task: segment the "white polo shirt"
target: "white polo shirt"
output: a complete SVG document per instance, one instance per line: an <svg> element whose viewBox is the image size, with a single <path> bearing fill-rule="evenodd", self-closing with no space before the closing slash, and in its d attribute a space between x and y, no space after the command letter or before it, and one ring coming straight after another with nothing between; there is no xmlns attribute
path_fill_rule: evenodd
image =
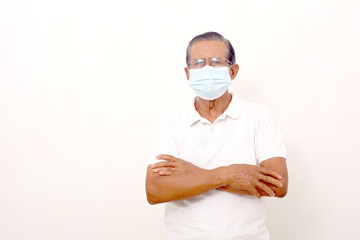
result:
<svg viewBox="0 0 360 240"><path fill-rule="evenodd" d="M154 157L159 154L169 154L190 162L202 168L211 169L232 164L247 164L258 165L261 161L274 157L286 157L286 152L281 133L274 120L271 111L263 105L242 101L232 94L232 101L226 110L213 124L206 119L201 117L195 109L194 103L197 98L193 98L189 105L180 111L167 114L159 122L154 143L151 151L150 164L159 161ZM269 240L269 234L265 224L265 208L263 199L258 199L254 196L236 194L218 190L212 190L190 199L170 202L166 203L165 212L165 222L166 228L165 239L176 240Z"/></svg>

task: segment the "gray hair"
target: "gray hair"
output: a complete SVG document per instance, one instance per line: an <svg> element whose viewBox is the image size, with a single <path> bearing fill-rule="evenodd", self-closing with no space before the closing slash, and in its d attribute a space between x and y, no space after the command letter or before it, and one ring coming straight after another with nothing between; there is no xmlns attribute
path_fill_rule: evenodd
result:
<svg viewBox="0 0 360 240"><path fill-rule="evenodd" d="M201 41L205 41L214 40L224 42L227 48L228 55L227 58L232 64L235 64L236 63L235 52L229 40L225 38L220 34L216 32L207 32L196 36L189 42L186 53L186 62L187 66L189 66L190 58L190 52L193 45L194 44Z"/></svg>

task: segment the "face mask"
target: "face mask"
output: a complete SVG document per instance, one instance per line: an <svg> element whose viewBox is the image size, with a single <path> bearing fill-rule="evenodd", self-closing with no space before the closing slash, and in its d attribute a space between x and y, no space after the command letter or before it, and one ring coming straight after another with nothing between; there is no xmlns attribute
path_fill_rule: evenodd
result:
<svg viewBox="0 0 360 240"><path fill-rule="evenodd" d="M221 67L215 68L207 65L200 69L189 69L189 80L188 84L195 92L200 97L206 100L213 100L218 98L224 94L228 88L231 83L231 79L229 73L229 67Z"/></svg>

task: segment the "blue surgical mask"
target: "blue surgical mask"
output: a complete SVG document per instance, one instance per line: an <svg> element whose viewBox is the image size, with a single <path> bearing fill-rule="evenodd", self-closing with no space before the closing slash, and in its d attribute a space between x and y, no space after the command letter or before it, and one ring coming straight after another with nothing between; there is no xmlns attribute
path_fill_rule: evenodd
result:
<svg viewBox="0 0 360 240"><path fill-rule="evenodd" d="M231 83L231 79L229 73L229 67L212 67L207 65L202 68L198 69L189 69L189 80L188 84L195 92L198 96L206 100L213 100L218 98L224 94L228 88Z"/></svg>

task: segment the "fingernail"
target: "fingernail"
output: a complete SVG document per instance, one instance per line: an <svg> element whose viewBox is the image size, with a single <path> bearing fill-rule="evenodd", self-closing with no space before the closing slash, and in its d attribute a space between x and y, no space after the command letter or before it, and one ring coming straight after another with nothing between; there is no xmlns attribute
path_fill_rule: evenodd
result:
<svg viewBox="0 0 360 240"><path fill-rule="evenodd" d="M153 164L151 166L153 169L155 165Z"/></svg>
<svg viewBox="0 0 360 240"><path fill-rule="evenodd" d="M153 169L153 172L158 172L160 170L156 169Z"/></svg>

